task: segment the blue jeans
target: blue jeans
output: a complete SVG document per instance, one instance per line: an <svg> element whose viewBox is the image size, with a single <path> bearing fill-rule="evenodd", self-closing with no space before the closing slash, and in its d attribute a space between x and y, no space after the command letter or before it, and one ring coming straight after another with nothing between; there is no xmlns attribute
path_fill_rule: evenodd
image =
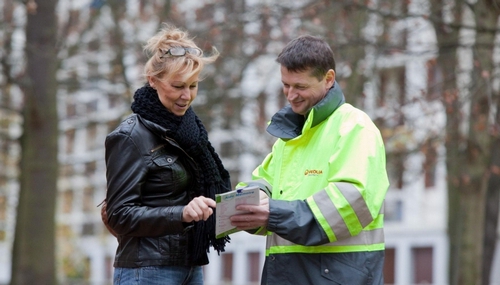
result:
<svg viewBox="0 0 500 285"><path fill-rule="evenodd" d="M192 267L186 266L147 266L149 267L127 268L115 268L114 270L113 285L203 285L203 274L201 265Z"/></svg>

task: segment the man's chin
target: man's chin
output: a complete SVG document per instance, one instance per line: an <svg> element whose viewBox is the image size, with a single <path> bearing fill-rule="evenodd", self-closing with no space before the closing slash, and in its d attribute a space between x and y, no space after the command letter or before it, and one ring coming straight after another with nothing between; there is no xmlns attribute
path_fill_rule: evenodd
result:
<svg viewBox="0 0 500 285"><path fill-rule="evenodd" d="M293 107L292 105L292 111L297 114L302 115L304 115L308 112L306 111L302 108Z"/></svg>

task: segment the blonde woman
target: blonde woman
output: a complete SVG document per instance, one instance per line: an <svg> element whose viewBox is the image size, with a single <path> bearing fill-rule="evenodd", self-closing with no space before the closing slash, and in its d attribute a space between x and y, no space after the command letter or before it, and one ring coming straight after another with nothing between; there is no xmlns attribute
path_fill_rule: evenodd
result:
<svg viewBox="0 0 500 285"><path fill-rule="evenodd" d="M206 64L214 62L219 55L215 48L207 58L185 31L164 23L161 30L146 43L145 50L150 56L144 68L147 84L136 91L131 108L133 113L108 135L105 142L106 152L107 182L106 207L103 213L103 220L107 226L117 237L119 243L114 262L114 284L191 284L203 284L202 266L208 263L207 251L210 245L220 253L229 239L215 239L214 222L215 194L229 191L231 187L228 173L208 140L207 132L191 106L197 95L201 72Z"/></svg>

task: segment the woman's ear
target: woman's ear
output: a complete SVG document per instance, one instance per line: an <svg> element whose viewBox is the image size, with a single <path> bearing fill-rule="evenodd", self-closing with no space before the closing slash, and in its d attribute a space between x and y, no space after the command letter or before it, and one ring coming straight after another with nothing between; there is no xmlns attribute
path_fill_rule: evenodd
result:
<svg viewBox="0 0 500 285"><path fill-rule="evenodd" d="M156 89L155 84L154 78L150 76L147 77L148 81L148 82L151 88L152 87L154 89Z"/></svg>

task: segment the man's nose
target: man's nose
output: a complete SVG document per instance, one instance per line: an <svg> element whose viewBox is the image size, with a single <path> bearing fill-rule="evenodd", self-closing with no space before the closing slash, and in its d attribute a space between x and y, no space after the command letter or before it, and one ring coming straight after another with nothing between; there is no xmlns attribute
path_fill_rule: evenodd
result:
<svg viewBox="0 0 500 285"><path fill-rule="evenodd" d="M288 89L286 93L286 97L288 100L292 100L296 98L297 98L298 94L297 90L291 87L289 88Z"/></svg>

